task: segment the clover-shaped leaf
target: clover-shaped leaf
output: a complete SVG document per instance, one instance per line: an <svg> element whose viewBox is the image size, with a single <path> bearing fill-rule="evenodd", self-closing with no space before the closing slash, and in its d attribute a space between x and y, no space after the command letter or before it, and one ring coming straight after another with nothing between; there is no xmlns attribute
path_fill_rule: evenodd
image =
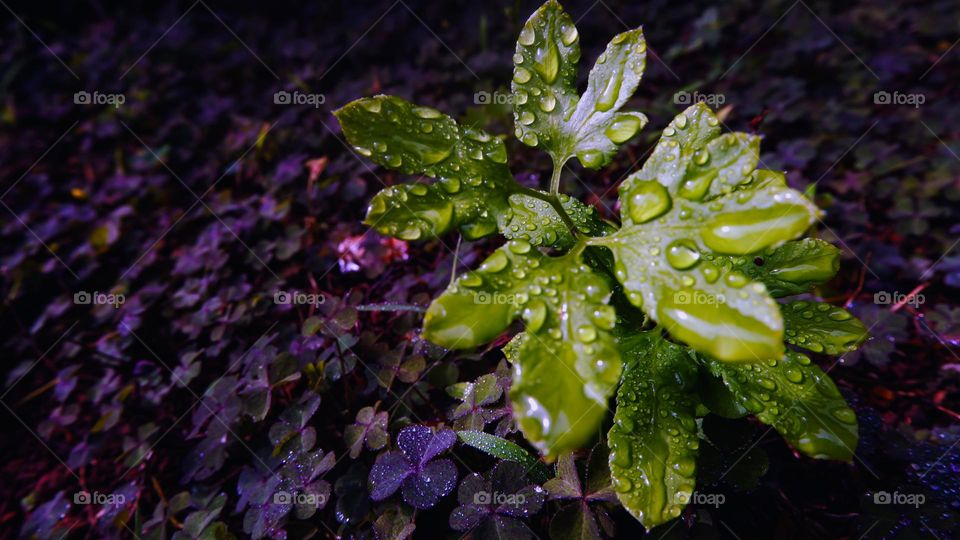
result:
<svg viewBox="0 0 960 540"><path fill-rule="evenodd" d="M526 539L533 537L528 527L518 519L527 518L539 512L546 498L546 491L538 485L528 483L526 472L523 467L516 463L508 461L498 462L485 476L474 473L465 477L460 484L457 497L460 504L450 515L449 522L452 528L459 531L470 531L471 538L492 540L501 538Z"/></svg>
<svg viewBox="0 0 960 540"><path fill-rule="evenodd" d="M499 211L506 208L508 195L518 187L508 169L506 149L503 142L481 130L459 126L455 120L431 108L414 105L398 97L380 95L353 101L336 112L345 136L358 152L379 164L406 174L426 175L440 180L432 184L407 184L386 188L375 196L369 205L366 222L384 234L407 240L416 240L432 238L457 228L469 239L479 238L497 232Z"/></svg>
<svg viewBox="0 0 960 540"><path fill-rule="evenodd" d="M457 469L453 462L448 459L433 459L456 443L456 435L452 430L442 429L436 432L425 426L414 425L403 428L396 438L399 451L389 451L379 455L370 473L368 481L372 500L378 501L385 499L400 489L405 502L416 508L424 509L432 507L443 497L450 493L456 485Z"/></svg>
<svg viewBox="0 0 960 540"><path fill-rule="evenodd" d="M696 399L693 393L697 372L693 358L683 347L663 339L657 330L644 333L632 333L620 340L626 363L623 380L617 395L618 406L608 436L610 470L617 496L625 508L648 529L677 517L689 500L694 490L698 441L696 422Z"/></svg>
<svg viewBox="0 0 960 540"><path fill-rule="evenodd" d="M316 441L316 429L306 423L316 412L320 404L320 396L308 391L299 403L289 407L282 412L278 422L269 429L269 438L274 445L273 456L279 455L292 439L299 437L299 447L306 451L312 449Z"/></svg>
<svg viewBox="0 0 960 540"><path fill-rule="evenodd" d="M843 308L824 303L804 301L796 301L781 305L785 323L785 339L787 343L815 352L836 355L855 350L868 336L866 327Z"/></svg>
<svg viewBox="0 0 960 540"><path fill-rule="evenodd" d="M430 305L424 321L424 335L433 342L449 348L470 348L490 340L505 330L514 319L523 318L526 328L525 337L517 346L517 354L511 357L514 373L510 397L516 419L526 438L545 454L553 454L574 448L586 441L596 429L606 412L606 403L620 378L620 359L610 331L615 323L615 312L607 303L611 291L605 279L582 261L581 252L573 251L561 257L546 257L525 241L514 240L494 252L477 270L459 278Z"/></svg>
<svg viewBox="0 0 960 540"><path fill-rule="evenodd" d="M641 29L630 30L613 37L589 74L587 88L582 96L578 96L575 85L580 52L578 32L573 22L556 1L550 0L535 12L525 24L519 36L514 57L514 72L512 84L516 137L527 145L541 148L551 155L558 167L574 155L587 168L595 169L608 164L619 146L634 136L647 122L646 116L633 112L619 112L621 108L636 90L645 67L646 45Z"/></svg>
<svg viewBox="0 0 960 540"><path fill-rule="evenodd" d="M350 457L354 459L358 457L364 445L370 450L378 450L384 447L388 441L387 427L388 413L384 411L378 413L374 407L364 407L356 414L356 422L346 427L344 437L348 447Z"/></svg>
<svg viewBox="0 0 960 540"><path fill-rule="evenodd" d="M447 389L451 395L462 402L451 411L450 419L454 420L454 430L471 430L482 431L487 424L508 415L510 411L508 407L492 407L502 397L505 388L497 374L491 373L480 377L473 382L456 384Z"/></svg>
<svg viewBox="0 0 960 540"><path fill-rule="evenodd" d="M805 355L789 350L780 360L772 359L751 364L731 364L704 358L704 363L715 375L720 377L742 406L761 421L772 426L799 451L813 458L851 461L858 439L857 415L846 403L833 381Z"/></svg>
<svg viewBox="0 0 960 540"><path fill-rule="evenodd" d="M550 500L569 501L554 516L550 524L550 535L552 539L581 540L598 540L602 538L601 527L609 535L613 535L613 525L603 506L595 503L616 502L616 496L610 483L610 473L607 461L608 449L600 447L591 452L584 475L580 473L572 453L562 454L556 464L557 475L543 486L548 493ZM582 475L585 481L581 482Z"/></svg>
<svg viewBox="0 0 960 540"><path fill-rule="evenodd" d="M677 116L665 130L653 154L641 170L629 177L620 188L624 227L607 237L591 239L592 244L610 247L616 259L615 274L624 287L630 301L662 325L674 337L697 349L723 361L754 361L783 355L783 322L779 309L762 283L753 282L744 274L731 268L722 255L744 255L780 245L805 231L815 219L816 209L803 195L787 187L783 174L754 169L759 153L755 138L742 134L719 135L717 116L699 103Z"/></svg>

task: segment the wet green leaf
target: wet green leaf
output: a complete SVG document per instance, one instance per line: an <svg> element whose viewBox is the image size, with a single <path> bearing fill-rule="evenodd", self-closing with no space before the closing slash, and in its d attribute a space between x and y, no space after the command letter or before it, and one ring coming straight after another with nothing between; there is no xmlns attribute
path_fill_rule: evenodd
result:
<svg viewBox="0 0 960 540"><path fill-rule="evenodd" d="M736 270L759 282L764 283L772 296L778 298L807 292L815 285L827 282L835 276L839 268L840 249L820 239L810 238L789 241L778 247L768 249L747 257L727 257L726 261L718 260L718 264L726 262Z"/></svg>
<svg viewBox="0 0 960 540"><path fill-rule="evenodd" d="M552 205L545 200L523 193L516 193L509 197L510 210L501 228L502 234L509 239L522 239L528 241L535 246L551 247L566 249L572 247L575 241L566 224L561 219ZM588 235L599 235L604 231L603 223L599 218L595 208L586 205L574 198L561 194L559 197L562 207L579 231Z"/></svg>
<svg viewBox="0 0 960 540"><path fill-rule="evenodd" d="M658 331L634 334L620 342L626 364L621 385L617 393L617 406L613 425L608 434L610 452L609 463L615 491L623 506L648 529L677 517L689 501L695 487L697 450L699 446L695 416L695 398L693 392L697 375L696 364L685 348L661 338Z"/></svg>
<svg viewBox="0 0 960 540"><path fill-rule="evenodd" d="M705 364L715 375L720 376L742 406L764 423L772 426L798 450L813 458L851 461L857 444L858 434L856 415L848 406L832 380L805 355L788 350L782 359L746 364L732 364L706 359Z"/></svg>
<svg viewBox="0 0 960 540"><path fill-rule="evenodd" d="M518 463L524 468L533 480L539 483L546 482L550 476L545 466L536 458L532 456L519 446L505 439L480 431L473 431L466 430L457 432L458 436L463 443L478 449L494 457Z"/></svg>
<svg viewBox="0 0 960 540"><path fill-rule="evenodd" d="M366 223L384 234L408 240L433 238L458 227L467 238L476 239L496 232L498 214L507 208L507 196L518 187L509 171L505 146L502 141L481 130L460 126L451 118L431 108L417 106L397 97L381 95L354 101L336 112L345 136L358 153L385 167L407 174L426 175L440 180L432 184L406 184L385 188L373 198L368 209Z"/></svg>
<svg viewBox="0 0 960 540"><path fill-rule="evenodd" d="M512 83L516 137L528 145L541 148L551 154L555 164L562 164L574 155L587 168L596 169L608 164L619 146L634 136L648 122L644 114L619 111L636 90L645 68L646 44L641 29L630 30L615 36L598 59L589 76L586 91L579 97L575 86L580 53L578 32L573 22L556 1L550 0L534 13L521 30L514 57L514 74Z"/></svg>
<svg viewBox="0 0 960 540"><path fill-rule="evenodd" d="M806 231L815 218L816 208L799 193L786 187L782 174L753 170L759 149L752 138L739 133L720 137L717 118L705 107L697 104L676 117L665 131L652 157L640 171L630 176L620 188L624 228L592 243L610 248L616 257L615 275L625 288L629 301L664 326L672 336L723 361L753 361L782 356L783 323L780 312L764 285L731 268L727 255L752 253L784 242ZM703 157L709 149L717 158Z"/></svg>
<svg viewBox="0 0 960 540"><path fill-rule="evenodd" d="M867 328L845 309L825 303L802 301L795 301L781 305L785 323L785 339L787 343L815 352L833 355L839 355L854 350L868 338Z"/></svg>

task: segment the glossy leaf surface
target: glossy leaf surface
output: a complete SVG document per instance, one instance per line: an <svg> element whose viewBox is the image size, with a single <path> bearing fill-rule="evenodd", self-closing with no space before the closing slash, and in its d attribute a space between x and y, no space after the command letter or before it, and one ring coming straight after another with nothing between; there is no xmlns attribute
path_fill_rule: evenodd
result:
<svg viewBox="0 0 960 540"><path fill-rule="evenodd" d="M713 373L721 378L744 408L763 422L772 426L798 450L812 458L851 461L858 441L858 427L855 413L846 403L833 381L805 355L788 350L783 358L750 364L730 364L707 359L706 364Z"/></svg>
<svg viewBox="0 0 960 540"><path fill-rule="evenodd" d="M622 340L621 347L625 360L625 370L618 394L613 426L608 433L609 463L615 491L623 506L648 529L677 517L688 502L695 488L696 458L699 444L695 418L695 397L693 393L697 375L696 365L685 347L663 340L656 331L634 335Z"/></svg>
<svg viewBox="0 0 960 540"><path fill-rule="evenodd" d="M791 344L814 352L832 355L840 355L855 349L868 338L866 327L845 309L825 303L802 301L795 301L781 306L785 322L785 340Z"/></svg>

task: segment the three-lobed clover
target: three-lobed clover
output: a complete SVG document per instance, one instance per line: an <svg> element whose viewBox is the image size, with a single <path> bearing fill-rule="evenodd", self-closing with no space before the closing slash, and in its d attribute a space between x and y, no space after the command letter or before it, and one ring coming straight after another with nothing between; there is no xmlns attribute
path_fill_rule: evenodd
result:
<svg viewBox="0 0 960 540"><path fill-rule="evenodd" d="M424 337L450 349L469 349L492 341L520 320L525 328L503 349L513 368L509 397L518 426L530 443L548 457L591 444L608 413L609 399L616 393L615 419L607 437L611 475L618 500L649 529L680 515L694 489L700 433L695 419L704 408L731 418L751 414L778 430L794 447L811 457L850 460L857 443L857 419L831 380L809 358L784 343L817 353L844 354L866 339L865 327L844 309L807 300L779 304L776 299L806 292L836 275L840 251L820 239L798 239L817 220L818 208L799 192L788 187L783 173L759 168L759 137L744 133L722 133L719 119L706 105L695 104L673 118L647 162L620 185L621 228L601 221L592 208L559 192L560 169L574 156L587 168L601 168L647 121L641 113L620 111L640 83L647 48L639 28L616 36L597 61L581 94L575 88L579 49L577 30L568 15L552 0L535 12L522 28L514 58L513 103L517 139L550 153L555 166L548 192L520 186L510 173L503 139L456 123L452 118L394 97L380 96L358 100L337 111L345 135L360 154L401 173L430 176L437 181L390 186L372 199L366 222L382 233L410 240L431 239L457 229L470 240L498 232L509 240L474 270L459 277L430 305L424 320Z"/></svg>

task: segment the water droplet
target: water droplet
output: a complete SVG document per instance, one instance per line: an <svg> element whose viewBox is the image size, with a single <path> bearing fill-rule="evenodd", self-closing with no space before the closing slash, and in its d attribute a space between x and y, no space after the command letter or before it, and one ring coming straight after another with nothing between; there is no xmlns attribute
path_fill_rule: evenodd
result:
<svg viewBox="0 0 960 540"><path fill-rule="evenodd" d="M555 81L559 70L559 53L555 42L551 40L547 40L543 46L536 48L534 59L534 68L542 77L545 83L550 84Z"/></svg>
<svg viewBox="0 0 960 540"><path fill-rule="evenodd" d="M518 37L518 41L521 45L528 46L533 44L535 39L535 34L532 26L525 25L522 29Z"/></svg>
<svg viewBox="0 0 960 540"><path fill-rule="evenodd" d="M539 108L545 112L550 112L555 109L556 103L556 98L551 94L545 94L541 99L539 103Z"/></svg>
<svg viewBox="0 0 960 540"><path fill-rule="evenodd" d="M844 423L852 425L856 423L856 416L853 410L847 407L841 407L832 411L833 416L838 420Z"/></svg>
<svg viewBox="0 0 960 540"><path fill-rule="evenodd" d="M414 114L421 118L426 119L430 119L439 118L443 115L438 110L428 107L422 106L418 106L413 108Z"/></svg>
<svg viewBox="0 0 960 540"><path fill-rule="evenodd" d="M537 299L533 299L523 310L522 315L528 331L535 332L539 331L542 327L545 320L547 311L545 303L541 300Z"/></svg>
<svg viewBox="0 0 960 540"><path fill-rule="evenodd" d="M676 117L674 121L675 126L680 129L685 129L688 124L687 117L686 115L682 113Z"/></svg>
<svg viewBox="0 0 960 540"><path fill-rule="evenodd" d="M589 343L595 341L597 337L596 329L590 325L580 325L576 330L576 335L577 339L585 343Z"/></svg>
<svg viewBox="0 0 960 540"><path fill-rule="evenodd" d="M791 368L786 370L785 375L788 381L793 383L798 384L802 383L804 379L804 375L801 371L796 369Z"/></svg>
<svg viewBox="0 0 960 540"><path fill-rule="evenodd" d="M561 41L565 46L569 46L573 44L578 38L578 31L574 25L570 24L571 25L563 25L561 28Z"/></svg>
<svg viewBox="0 0 960 540"><path fill-rule="evenodd" d="M619 115L606 129L605 133L608 138L616 144L620 144L628 140L635 135L641 126L641 120L634 115Z"/></svg>
<svg viewBox="0 0 960 540"><path fill-rule="evenodd" d="M536 119L536 118L531 112L527 111L523 111L519 117L519 122L523 125L529 125L533 123Z"/></svg>
<svg viewBox="0 0 960 540"><path fill-rule="evenodd" d="M577 153L577 157L584 166L588 168L597 168L601 166L604 158L602 152L595 150L588 150Z"/></svg>
<svg viewBox="0 0 960 540"><path fill-rule="evenodd" d="M530 71L522 67L517 67L514 71L514 81L520 84L527 83L531 79L532 75Z"/></svg>
<svg viewBox="0 0 960 540"><path fill-rule="evenodd" d="M496 251L482 263L478 269L478 271L486 273L496 273L502 271L510 263L506 255L503 251Z"/></svg>
<svg viewBox="0 0 960 540"><path fill-rule="evenodd" d="M382 105L381 104L381 100L374 98L361 101L361 104L366 111L373 113L377 113L381 112Z"/></svg>
<svg viewBox="0 0 960 540"><path fill-rule="evenodd" d="M522 135L521 140L529 146L538 146L539 140L536 134L532 132L528 132Z"/></svg>
<svg viewBox="0 0 960 540"><path fill-rule="evenodd" d="M693 267L700 259L700 253L693 242L689 240L676 240L667 247L666 256L668 262L674 269L683 270Z"/></svg>
<svg viewBox="0 0 960 540"><path fill-rule="evenodd" d="M658 217L667 211L671 205L671 199L665 187L657 181L639 181L630 186L626 200L628 201L628 214L635 223L644 223Z"/></svg>

